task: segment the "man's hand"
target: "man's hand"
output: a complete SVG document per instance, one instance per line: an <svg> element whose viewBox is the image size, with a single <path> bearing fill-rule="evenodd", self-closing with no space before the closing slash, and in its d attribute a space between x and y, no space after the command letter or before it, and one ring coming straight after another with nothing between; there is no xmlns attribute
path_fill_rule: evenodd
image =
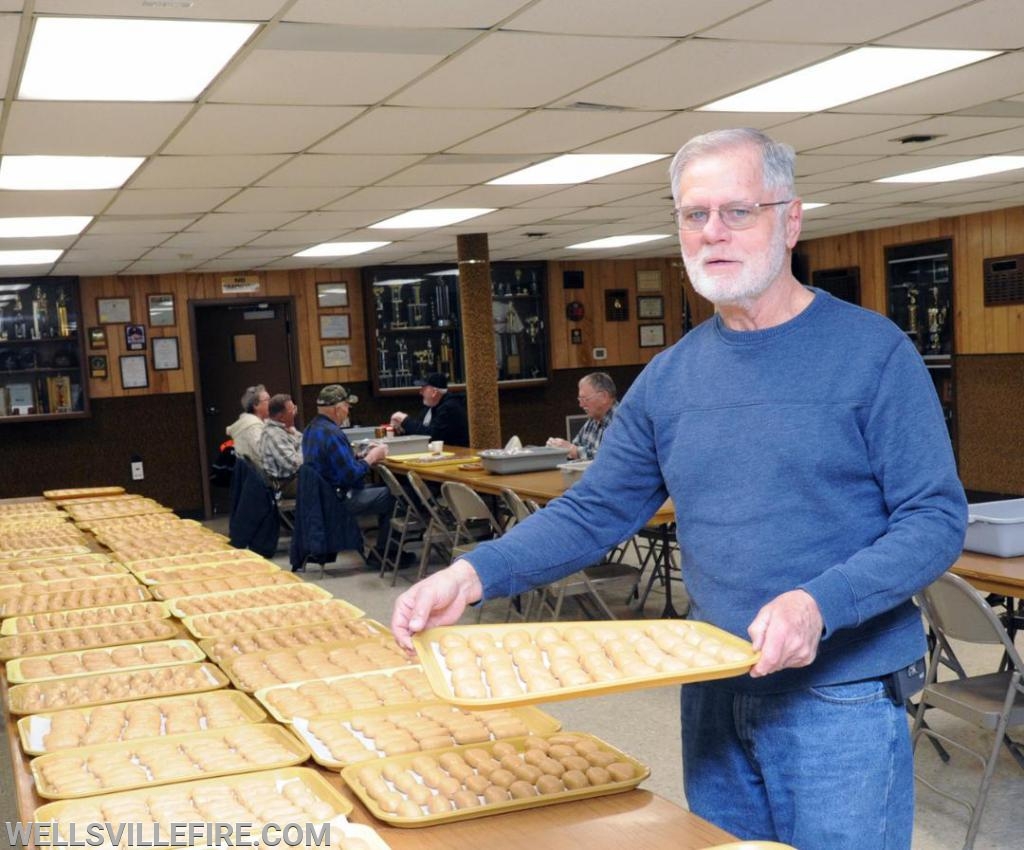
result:
<svg viewBox="0 0 1024 850"><path fill-rule="evenodd" d="M431 627L449 625L457 621L468 604L479 601L483 592L481 583L473 567L466 560L458 560L451 566L434 574L412 586L397 599L393 611L391 629L398 643L407 650L412 650L412 635Z"/></svg>
<svg viewBox="0 0 1024 850"><path fill-rule="evenodd" d="M390 426L395 429L396 434L400 432L404 423L408 416L407 413L400 411L395 411L390 418Z"/></svg>
<svg viewBox="0 0 1024 850"><path fill-rule="evenodd" d="M806 667L814 661L823 628L823 621L817 603L805 590L795 590L781 594L762 607L748 628L754 649L761 651L761 658L749 673L753 677L760 677L788 668Z"/></svg>
<svg viewBox="0 0 1024 850"><path fill-rule="evenodd" d="M578 450L576 446L569 441L559 438L551 437L546 442L546 446L568 450L568 458L573 460L577 458L578 454Z"/></svg>
<svg viewBox="0 0 1024 850"><path fill-rule="evenodd" d="M388 456L388 447L384 444L376 444L370 448L364 457L364 459L370 466L374 466Z"/></svg>

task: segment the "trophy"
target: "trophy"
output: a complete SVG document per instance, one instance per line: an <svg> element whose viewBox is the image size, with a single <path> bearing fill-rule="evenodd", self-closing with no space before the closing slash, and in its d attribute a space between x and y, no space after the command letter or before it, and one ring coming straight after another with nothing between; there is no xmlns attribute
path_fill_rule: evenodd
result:
<svg viewBox="0 0 1024 850"><path fill-rule="evenodd" d="M12 336L16 339L24 339L28 338L28 324L23 313L23 306L20 296L16 294L13 305L13 329Z"/></svg>
<svg viewBox="0 0 1024 850"><path fill-rule="evenodd" d="M907 308L908 312L907 319L907 326L906 330L907 334L913 338L916 346L920 349L920 345L918 341L918 319L917 306L918 290L915 288L909 288L907 295Z"/></svg>
<svg viewBox="0 0 1024 850"><path fill-rule="evenodd" d="M434 300L436 323L438 327L446 327L451 325L450 293L446 282L442 279L435 284L434 291Z"/></svg>
<svg viewBox="0 0 1024 850"><path fill-rule="evenodd" d="M49 335L49 324L48 301L46 293L41 286L37 286L32 303L33 322L32 331L32 339L42 339L44 335Z"/></svg>
<svg viewBox="0 0 1024 850"><path fill-rule="evenodd" d="M384 319L384 312L385 310L383 297L385 289L379 286L373 286L373 292L375 303L375 310L377 318L377 323L378 327L386 328L390 326Z"/></svg>
<svg viewBox="0 0 1024 850"><path fill-rule="evenodd" d="M421 376L426 376L433 368L433 354L432 350L426 349L422 349L412 352L417 364L417 374Z"/></svg>
<svg viewBox="0 0 1024 850"><path fill-rule="evenodd" d="M390 386L392 377L391 371L388 367L388 356L389 352L386 346L382 342L378 334L378 356L379 360L378 371L378 380L381 387L386 387Z"/></svg>
<svg viewBox="0 0 1024 850"><path fill-rule="evenodd" d="M6 302L0 301L0 341L8 339L8 331L4 319L4 312L6 308Z"/></svg>
<svg viewBox="0 0 1024 850"><path fill-rule="evenodd" d="M538 316L531 316L526 319L526 331L530 344L536 344L540 328L540 321Z"/></svg>
<svg viewBox="0 0 1024 850"><path fill-rule="evenodd" d="M401 286L396 284L392 286L391 290L392 312L392 317L391 328L404 328L407 324L401 318L402 303Z"/></svg>
<svg viewBox="0 0 1024 850"><path fill-rule="evenodd" d="M938 287L931 288L932 304L927 310L928 331L927 354L939 354L942 350L942 334L945 328L948 311L948 306L939 307L939 298Z"/></svg>
<svg viewBox="0 0 1024 850"><path fill-rule="evenodd" d="M539 288L537 278L537 272L535 269L531 271L531 280L529 288L529 294L534 297L539 296Z"/></svg>
<svg viewBox="0 0 1024 850"><path fill-rule="evenodd" d="M397 363L395 371L395 386L408 386L411 382L411 373L408 366L408 358L407 343L403 338L396 341L397 354L396 352Z"/></svg>
<svg viewBox="0 0 1024 850"><path fill-rule="evenodd" d="M68 311L67 298L63 288L58 288L57 305L58 333L59 337L70 337L70 328L68 316Z"/></svg>
<svg viewBox="0 0 1024 850"><path fill-rule="evenodd" d="M442 333L440 343L440 359L438 371L445 374L452 374L452 350L448 333Z"/></svg>
<svg viewBox="0 0 1024 850"><path fill-rule="evenodd" d="M418 282L412 285L414 301L407 306L410 327L424 327L427 323L425 318L427 305L421 301L421 288L422 284Z"/></svg>

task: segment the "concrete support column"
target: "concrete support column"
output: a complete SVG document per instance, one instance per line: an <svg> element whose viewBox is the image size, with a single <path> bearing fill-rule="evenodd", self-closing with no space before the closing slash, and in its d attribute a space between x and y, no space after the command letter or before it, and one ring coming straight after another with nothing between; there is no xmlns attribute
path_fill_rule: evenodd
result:
<svg viewBox="0 0 1024 850"><path fill-rule="evenodd" d="M466 369L467 401L471 446L482 449L502 447L492 312L492 298L488 240L486 234L463 234L457 236L463 350Z"/></svg>

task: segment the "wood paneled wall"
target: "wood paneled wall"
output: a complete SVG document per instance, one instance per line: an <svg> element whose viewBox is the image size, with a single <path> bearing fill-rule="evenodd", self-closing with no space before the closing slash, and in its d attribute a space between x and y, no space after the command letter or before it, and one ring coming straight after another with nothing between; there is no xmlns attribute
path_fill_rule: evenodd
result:
<svg viewBox="0 0 1024 850"><path fill-rule="evenodd" d="M89 351L108 355L108 379L90 379L91 398L100 398L190 392L194 392L193 344L187 302L284 296L293 298L299 351L299 374L301 384L347 383L367 380L366 333L359 269L329 269L321 268L243 273L259 281L258 291L225 295L223 281L234 281L234 275L206 274L133 275L81 278L82 325L86 328L98 326L97 299L105 297L130 297L132 323L145 325L147 332L146 356L149 374L149 388L125 390L121 387L119 357L127 352L123 324L106 325L107 349ZM155 372L152 367L152 338L157 336L178 337L181 369ZM173 327L150 327L148 320L148 298L149 294L170 294L174 297L175 323ZM342 308L317 309L316 283L343 281L348 282L349 306ZM350 322L351 340L324 340L319 339L319 315L348 314ZM323 367L322 344L349 343L351 351L352 366L327 368Z"/></svg>
<svg viewBox="0 0 1024 850"><path fill-rule="evenodd" d="M1024 206L963 216L943 218L897 227L883 228L801 242L797 249L808 257L810 270L854 266L860 266L862 305L885 314L887 310L885 247L946 238L953 240L954 332L954 351L958 354L989 354L1024 352L1024 305L984 307L982 274L984 259L1024 252Z"/></svg>

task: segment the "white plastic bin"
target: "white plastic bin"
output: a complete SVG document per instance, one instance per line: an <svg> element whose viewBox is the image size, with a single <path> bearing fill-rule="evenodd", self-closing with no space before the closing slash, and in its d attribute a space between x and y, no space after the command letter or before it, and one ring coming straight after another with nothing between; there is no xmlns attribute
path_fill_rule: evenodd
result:
<svg viewBox="0 0 1024 850"><path fill-rule="evenodd" d="M567 488L573 486L576 482L580 480L584 472L591 464L593 460L583 460L579 461L571 461L557 465L562 473L563 480Z"/></svg>
<svg viewBox="0 0 1024 850"><path fill-rule="evenodd" d="M969 505L969 524L964 545L965 550L1004 557L1016 557L1024 555L1024 498L981 503Z"/></svg>

